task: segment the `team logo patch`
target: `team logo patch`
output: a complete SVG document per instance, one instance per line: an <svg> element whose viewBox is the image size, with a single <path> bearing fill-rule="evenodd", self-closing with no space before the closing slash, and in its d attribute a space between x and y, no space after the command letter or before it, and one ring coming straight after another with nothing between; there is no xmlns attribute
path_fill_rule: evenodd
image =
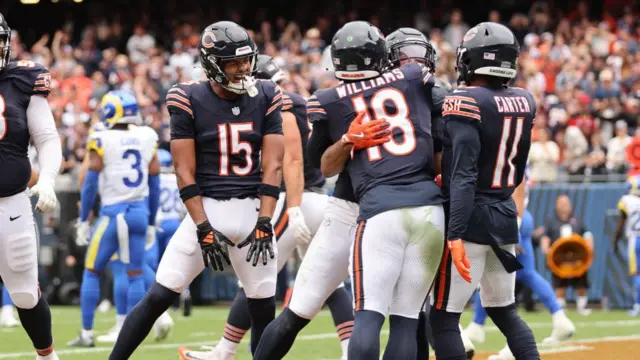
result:
<svg viewBox="0 0 640 360"><path fill-rule="evenodd" d="M353 41L353 37L350 35L348 36L347 36L346 40L349 42Z"/></svg>
<svg viewBox="0 0 640 360"><path fill-rule="evenodd" d="M215 34L211 31L206 31L202 36L202 46L206 48L211 48L215 46L216 39Z"/></svg>
<svg viewBox="0 0 640 360"><path fill-rule="evenodd" d="M478 31L477 27L473 27L475 28L471 28L465 35L463 39L463 41L467 41L472 40L476 36Z"/></svg>
<svg viewBox="0 0 640 360"><path fill-rule="evenodd" d="M232 113L236 116L238 116L240 112L240 108L238 107L233 107L232 109Z"/></svg>

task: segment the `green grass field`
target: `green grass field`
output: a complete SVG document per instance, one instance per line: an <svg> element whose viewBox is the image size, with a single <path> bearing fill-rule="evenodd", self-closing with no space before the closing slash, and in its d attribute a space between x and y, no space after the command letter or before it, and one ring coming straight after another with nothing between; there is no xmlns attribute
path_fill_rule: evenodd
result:
<svg viewBox="0 0 640 360"><path fill-rule="evenodd" d="M221 336L227 312L226 307L197 307L191 317L185 318L178 313L173 314L176 325L170 337L163 342L158 343L149 337L131 359L140 360L151 360L178 359L176 350L179 346L186 345L196 349L203 345L213 345ZM324 359L339 359L341 353L329 311L324 311L301 333L287 359L319 360ZM576 323L577 333L574 339L594 339L618 336L640 335L640 319L630 318L622 311L602 312L596 311L586 318L569 311L569 317ZM54 307L52 311L56 349L62 360L75 360L106 359L112 347L99 344L94 348L68 348L65 343L76 336L80 326L80 313L78 308L66 307ZM34 359L35 355L31 348L31 344L22 328L0 329L0 359ZM550 316L544 310L533 314L521 313L532 328L539 342L551 332ZM487 327L487 342L476 347L481 353L498 350L505 344L502 336L490 322ZM114 312L96 315L96 334L103 334L114 324ZM248 344L246 337L237 354L237 359L250 359L248 352ZM463 315L463 324L466 325L472 315L468 312ZM387 334L386 329L382 336L383 345L386 341ZM637 353L627 359L640 359Z"/></svg>

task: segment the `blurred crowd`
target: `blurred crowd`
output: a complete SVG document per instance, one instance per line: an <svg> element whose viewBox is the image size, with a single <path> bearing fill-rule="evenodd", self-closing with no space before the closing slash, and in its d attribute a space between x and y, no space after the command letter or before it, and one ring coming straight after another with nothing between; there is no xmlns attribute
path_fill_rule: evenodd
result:
<svg viewBox="0 0 640 360"><path fill-rule="evenodd" d="M594 176L626 173L625 148L636 133L640 119L640 23L636 8L623 7L610 14L608 7L598 19L588 16L588 5L583 1L569 13L561 13L543 1L535 2L528 13L515 13L504 19L499 11L489 11L486 21L503 22L513 30L521 44L519 75L512 84L530 90L538 103L538 113L534 129L530 160L533 179L541 183L565 179L567 175ZM84 28L79 36L72 36L72 25L45 35L29 48L21 42L19 29L12 39L12 55L19 59L31 59L49 67L52 75L52 90L50 102L63 142L65 158L64 171L71 172L84 157L87 134L91 123L97 121L96 108L102 95L113 88L123 88L136 93L144 120L158 132L163 141L169 141L168 115L164 101L165 94L172 85L178 82L202 79L197 50L200 28L186 22L173 27L172 35L152 33L153 26L143 21L129 28L116 21L100 20ZM333 17L320 15L312 27L302 28L296 21L278 17L274 22L264 21L250 30L262 53L273 56L288 73L290 80L284 87L305 96L336 81L326 69L330 64L327 47L335 30L343 23L352 19L348 16ZM438 56L436 76L455 86L455 61L456 47L472 24L466 23L462 12L453 8L444 16L447 20L441 28L430 25L429 17L416 14L414 22L405 24L425 31L436 49ZM367 19L375 24L379 23L378 16ZM394 30L381 27L384 33Z"/></svg>

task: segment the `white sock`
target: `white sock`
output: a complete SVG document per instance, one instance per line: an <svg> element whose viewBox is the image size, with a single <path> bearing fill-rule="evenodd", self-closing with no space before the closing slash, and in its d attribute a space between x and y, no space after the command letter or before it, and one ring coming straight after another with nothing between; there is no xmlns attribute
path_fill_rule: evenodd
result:
<svg viewBox="0 0 640 360"><path fill-rule="evenodd" d="M565 298L557 298L558 303L562 309L566 308L566 302Z"/></svg>
<svg viewBox="0 0 640 360"><path fill-rule="evenodd" d="M0 316L3 318L10 318L14 317L13 310L14 310L14 306L12 305L3 305L2 307L1 314Z"/></svg>
<svg viewBox="0 0 640 360"><path fill-rule="evenodd" d="M588 300L587 296L577 296L576 301L577 310L580 311L581 311L585 310L588 302Z"/></svg>
<svg viewBox="0 0 640 360"><path fill-rule="evenodd" d="M566 317L566 315L562 309L559 310L552 314L552 323L554 324L559 321L564 320Z"/></svg>
<svg viewBox="0 0 640 360"><path fill-rule="evenodd" d="M163 322L171 322L172 320L171 316L169 315L168 311L166 311L162 313L158 320L162 321Z"/></svg>
<svg viewBox="0 0 640 360"><path fill-rule="evenodd" d="M346 359L348 355L348 347L350 338L345 340L341 341L342 357L342 358Z"/></svg>
<svg viewBox="0 0 640 360"><path fill-rule="evenodd" d="M56 351L52 351L51 353L45 356L41 356L39 355L37 356L37 360L60 360L55 352Z"/></svg>
<svg viewBox="0 0 640 360"><path fill-rule="evenodd" d="M82 337L85 338L93 338L94 334L94 332L91 328L91 330L82 329L81 334Z"/></svg>
<svg viewBox="0 0 640 360"><path fill-rule="evenodd" d="M124 322L126 319L126 315L122 315L116 314L116 327L121 329Z"/></svg>
<svg viewBox="0 0 640 360"><path fill-rule="evenodd" d="M234 353L235 353L239 344L229 340L223 337L219 342L218 345L223 349L229 352Z"/></svg>

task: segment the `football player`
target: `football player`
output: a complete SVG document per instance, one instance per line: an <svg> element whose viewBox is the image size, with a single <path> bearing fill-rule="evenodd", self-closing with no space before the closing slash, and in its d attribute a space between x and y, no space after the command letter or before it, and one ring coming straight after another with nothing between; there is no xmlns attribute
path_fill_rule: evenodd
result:
<svg viewBox="0 0 640 360"><path fill-rule="evenodd" d="M633 281L635 294L635 302L632 310L627 313L631 316L640 316L640 272L638 268L637 262L640 255L640 228L636 225L640 214L640 176L635 175L628 178L627 183L629 189L628 193L622 196L618 203L619 215L617 226L613 239L613 244L614 252L618 255L618 244L625 232L628 244L628 257L629 275L633 277Z"/></svg>
<svg viewBox="0 0 640 360"><path fill-rule="evenodd" d="M322 191L325 180L319 169L314 168L305 155L310 132L306 110L306 101L299 95L284 91L282 111L285 151L283 162L283 183L275 211L277 215L272 220L278 247L278 271L282 270L295 249L299 248L299 254L305 253L312 236L317 232L323 217L328 198ZM224 335L213 351L213 358L222 359L232 359L239 343L250 326L250 322L244 290L241 288L237 294L231 307L224 330ZM342 283L326 303L331 310L337 330L352 326L353 316L350 297L347 290ZM281 86L286 79L285 74L270 56L258 55L256 78L270 80ZM180 348L179 353L183 359L199 359L205 357L207 353ZM339 335L341 341L348 341L349 331Z"/></svg>
<svg viewBox="0 0 640 360"><path fill-rule="evenodd" d="M0 166L4 175L0 179L0 211L3 215L0 221L0 253L3 257L0 261L0 275L9 294L18 311L20 321L35 347L38 359L58 359L54 349L51 327L51 316L48 304L41 295L38 283L37 254L38 250L36 230L29 195L38 195L38 201L35 208L41 213L56 209L57 201L53 186L62 162L62 154L60 140L53 117L46 98L50 91L50 73L45 67L30 61L10 62L11 31L4 17L0 13ZM41 167L38 181L28 192L27 188L32 172L27 152L30 140L35 146Z"/></svg>
<svg viewBox="0 0 640 360"><path fill-rule="evenodd" d="M159 266L155 282L143 300L128 316L110 358L115 359L128 359L148 333L156 318L174 302L197 275L207 266L220 270L227 264L231 263L245 290L252 329L251 343L254 350L264 329L275 316L275 292L277 273L276 252L271 223L281 184L281 167L284 150L281 110L283 98L280 88L270 81L255 80L253 74L256 69L257 46L243 27L227 20L207 26L200 36L199 50L201 63L209 80L179 84L170 89L166 98L171 117L171 147L181 199L185 204L188 213L169 242Z"/></svg>
<svg viewBox="0 0 640 360"><path fill-rule="evenodd" d="M517 187L512 196L518 210L518 219L520 240L519 245L522 250L516 257L524 268L516 271L516 279L532 289L548 310L552 316L552 334L543 340L543 344L553 344L571 337L575 332L575 326L566 315L559 303L552 288L550 283L539 274L536 269L532 238L534 227L533 218L526 208L528 201L528 165L523 182ZM484 325L487 315L486 311L482 305L477 292L474 299L475 314L472 321L464 331L473 342L483 343L485 339ZM510 360L515 359L507 344L499 353L488 357L492 360Z"/></svg>
<svg viewBox="0 0 640 360"><path fill-rule="evenodd" d="M431 114L434 105L432 99L434 80L431 69L423 64L412 62L386 72L387 56L385 39L377 28L365 22L351 22L337 32L332 41L332 56L337 76L346 82L337 88L316 92L314 99L318 115L310 118L312 125L330 118L342 119L345 136L326 151L322 160L323 173L330 176L347 168L360 206L359 221L350 264L355 304L355 326L349 346L349 359L370 359L379 357L379 334L386 315L390 313L390 335L385 357L392 353L395 358L413 358L417 351L415 339L421 307L435 276L444 248L444 211L442 207L443 198L434 180L438 166L433 155L441 149L432 127ZM364 130L362 126L377 122L384 118L387 124ZM390 140L379 144L380 138L390 135Z"/></svg>
<svg viewBox="0 0 640 360"><path fill-rule="evenodd" d="M93 325L95 310L100 297L99 277L117 251L119 261L125 265L128 282L126 299L126 309L130 309L143 297L145 288L143 274L146 239L150 236L148 229L153 227L159 190L159 165L155 154L158 138L150 128L133 126L140 118L137 101L134 95L126 91L113 91L106 94L101 101L99 112L101 121L108 124L109 130L95 132L90 135L87 147L90 165L82 184L80 214L76 238L78 244L89 244L90 228L88 217L99 191L101 202L100 217L93 231L86 257L81 292L82 327L79 337L69 342L68 346L94 346ZM146 196L155 200L151 205L147 204Z"/></svg>
<svg viewBox="0 0 640 360"><path fill-rule="evenodd" d="M445 98L443 113L445 123L442 166L443 193L449 199L447 240L448 246L435 284L430 315L433 332L436 357L446 359L465 359L464 347L458 335L460 331L458 326L460 315L477 286L481 285L480 296L489 316L506 337L510 347L518 359L540 359L531 329L517 314L514 297L515 271L522 267L515 258L515 246L518 242L517 208L511 196L514 190L522 181L531 140L531 129L536 111L535 101L528 91L506 85L516 74L519 45L512 32L505 26L494 23L480 23L466 33L457 51L458 82L467 86L458 88Z"/></svg>

